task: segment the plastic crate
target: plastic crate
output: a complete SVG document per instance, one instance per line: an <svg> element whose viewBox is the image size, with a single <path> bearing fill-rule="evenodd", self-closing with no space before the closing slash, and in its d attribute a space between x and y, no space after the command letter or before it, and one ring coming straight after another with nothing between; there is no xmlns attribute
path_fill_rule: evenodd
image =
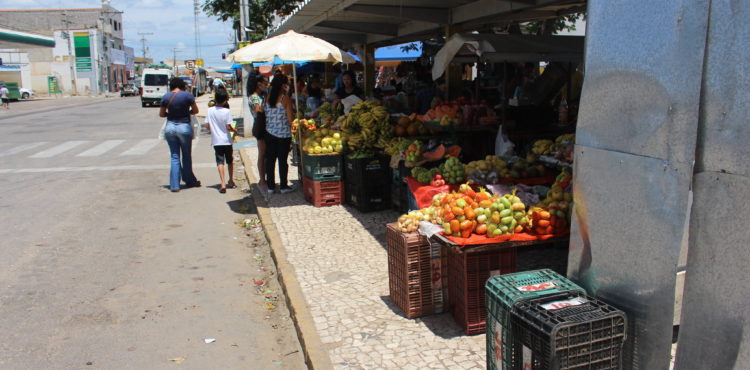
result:
<svg viewBox="0 0 750 370"><path fill-rule="evenodd" d="M401 213L407 213L409 205L408 204L408 193L409 189L406 183L400 182L402 183L391 183L391 205L393 209Z"/></svg>
<svg viewBox="0 0 750 370"><path fill-rule="evenodd" d="M305 199L316 207L331 206L341 204L344 198L344 188L342 180L334 181L314 181L306 177L303 177L303 191Z"/></svg>
<svg viewBox="0 0 750 370"><path fill-rule="evenodd" d="M605 303L580 292L567 292L515 303L511 315L513 340L523 345L522 365L535 369L565 370L570 369L620 369L622 362L622 349L626 338L627 320L625 313Z"/></svg>
<svg viewBox="0 0 750 370"><path fill-rule="evenodd" d="M450 298L450 309L453 317L466 334L471 335L484 333L486 324L487 312L485 305L485 282L492 276L514 272L516 264L516 249L501 249L478 252L458 252L448 248L448 294Z"/></svg>
<svg viewBox="0 0 750 370"><path fill-rule="evenodd" d="M486 353L487 369L492 370L510 370L523 369L519 366L522 362L521 356L522 351L520 343L513 341L511 326L510 313L505 313L501 318L488 313L486 324Z"/></svg>
<svg viewBox="0 0 750 370"><path fill-rule="evenodd" d="M542 270L527 271L493 277L488 279L485 287L487 292L486 299L487 310L494 316L501 317L502 311L509 312L515 303L524 300L531 299L550 294L577 291L585 293L585 290L563 276L549 269L540 269Z"/></svg>
<svg viewBox="0 0 750 370"><path fill-rule="evenodd" d="M444 289L446 287L445 278L447 274L445 254L441 249L440 245L430 243L427 238L416 232L404 233L398 230L397 223L387 224L386 234L388 261L389 283L390 298L407 318L415 318L430 314L443 312L445 308L446 296Z"/></svg>
<svg viewBox="0 0 750 370"><path fill-rule="evenodd" d="M345 180L345 195L346 203L353 206L361 212L368 212L388 209L391 207L390 188L389 184L368 183L362 184L352 183Z"/></svg>
<svg viewBox="0 0 750 370"><path fill-rule="evenodd" d="M391 175L391 168L389 167L390 157L383 155L378 155L368 158L344 158L344 177L346 182L356 184L372 183L383 184L387 184Z"/></svg>
<svg viewBox="0 0 750 370"><path fill-rule="evenodd" d="M303 151L302 154L303 176L307 177L314 181L329 181L340 180L342 176L342 156L338 154L310 155Z"/></svg>

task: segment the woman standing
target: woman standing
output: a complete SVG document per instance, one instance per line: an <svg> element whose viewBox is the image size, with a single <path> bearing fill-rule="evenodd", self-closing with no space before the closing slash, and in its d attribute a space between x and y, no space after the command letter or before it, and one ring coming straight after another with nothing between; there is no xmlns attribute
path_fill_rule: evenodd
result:
<svg viewBox="0 0 750 370"><path fill-rule="evenodd" d="M278 160L280 183L279 189L281 193L288 193L294 190L289 185L287 181L288 173L288 165L287 160L291 145L291 123L293 119L291 99L287 95L289 87L288 78L282 74L275 76L271 82L271 88L265 105L266 123L266 132L265 139L266 143L265 158L266 181L269 193L274 192L275 186L275 165Z"/></svg>
<svg viewBox="0 0 750 370"><path fill-rule="evenodd" d="M352 95L354 95L362 99L364 96L363 92L356 84L356 77L353 71L348 70L343 72L342 78L343 86L335 91L334 108L338 108L338 106L342 100Z"/></svg>
<svg viewBox="0 0 750 370"><path fill-rule="evenodd" d="M254 120L252 132L257 141L258 154L257 165L259 176L259 181L258 185L262 191L266 191L268 187L266 180L265 165L265 157L266 143L265 138L267 135L265 126L264 118L258 119L259 115L264 115L264 99L268 84L267 77L261 74L257 74L248 80L248 84L249 102L250 110Z"/></svg>
<svg viewBox="0 0 750 370"><path fill-rule="evenodd" d="M170 177L170 190L177 193L180 189L180 177L185 183L187 188L200 187L201 183L195 177L192 168L191 150L192 146L193 132L190 116L198 113L198 109L193 95L185 90L186 88L184 80L178 77L174 77L170 81L169 86L171 91L163 96L161 102L159 116L168 118L165 128L165 138L169 146L171 158Z"/></svg>

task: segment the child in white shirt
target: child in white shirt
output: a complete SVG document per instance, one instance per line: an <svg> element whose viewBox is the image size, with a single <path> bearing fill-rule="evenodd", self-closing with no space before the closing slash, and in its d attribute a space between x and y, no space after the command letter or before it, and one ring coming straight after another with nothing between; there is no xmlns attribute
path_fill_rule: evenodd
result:
<svg viewBox="0 0 750 370"><path fill-rule="evenodd" d="M219 190L220 193L226 193L226 188L235 188L236 186L233 180L233 157L232 140L229 132L238 134L236 129L232 125L232 117L231 110L224 107L224 103L229 99L226 90L220 89L216 92L214 100L217 104L209 109L205 121L205 126L211 133L217 166L218 171L220 175L221 183ZM225 183L224 165L226 161L229 174L229 181Z"/></svg>

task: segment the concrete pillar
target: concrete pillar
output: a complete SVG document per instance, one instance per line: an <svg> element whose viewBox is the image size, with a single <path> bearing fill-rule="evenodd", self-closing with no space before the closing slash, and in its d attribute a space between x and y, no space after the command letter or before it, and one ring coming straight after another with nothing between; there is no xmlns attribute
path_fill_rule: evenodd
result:
<svg viewBox="0 0 750 370"><path fill-rule="evenodd" d="M365 96L372 96L373 94L375 82L375 69L374 56L375 46L369 45L365 45L362 62L364 67L364 90Z"/></svg>
<svg viewBox="0 0 750 370"><path fill-rule="evenodd" d="M460 65L453 65L449 64L445 72L444 77L446 81L446 86L445 99L457 98L460 94L462 86L462 70ZM445 27L445 35L446 39L457 33L461 32L462 28L458 25L449 25Z"/></svg>

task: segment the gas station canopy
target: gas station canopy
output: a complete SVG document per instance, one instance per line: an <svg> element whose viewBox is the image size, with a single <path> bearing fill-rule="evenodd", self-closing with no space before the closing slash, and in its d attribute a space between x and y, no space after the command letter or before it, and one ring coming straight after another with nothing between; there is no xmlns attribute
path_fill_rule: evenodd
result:
<svg viewBox="0 0 750 370"><path fill-rule="evenodd" d="M55 46L55 42L53 38L36 34L9 29L0 27L0 48L6 49L17 48L34 48L53 47Z"/></svg>

